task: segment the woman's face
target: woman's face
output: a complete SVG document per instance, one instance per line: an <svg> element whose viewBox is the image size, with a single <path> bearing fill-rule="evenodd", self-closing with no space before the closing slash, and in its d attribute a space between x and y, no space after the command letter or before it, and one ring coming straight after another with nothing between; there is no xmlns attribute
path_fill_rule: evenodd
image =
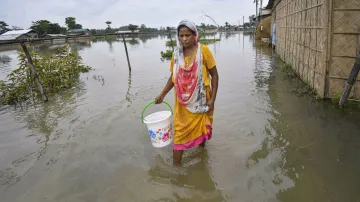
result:
<svg viewBox="0 0 360 202"><path fill-rule="evenodd" d="M179 30L179 36L178 36L180 41L183 46L183 47L188 48L193 46L195 41L195 36L189 28L185 27L184 27Z"/></svg>

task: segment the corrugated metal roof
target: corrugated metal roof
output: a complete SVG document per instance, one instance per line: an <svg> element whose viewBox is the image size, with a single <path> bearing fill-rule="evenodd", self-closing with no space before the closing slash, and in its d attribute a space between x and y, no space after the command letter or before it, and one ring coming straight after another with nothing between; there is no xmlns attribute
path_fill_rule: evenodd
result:
<svg viewBox="0 0 360 202"><path fill-rule="evenodd" d="M72 32L80 32L91 31L88 29L70 29L72 30L67 31L71 33Z"/></svg>
<svg viewBox="0 0 360 202"><path fill-rule="evenodd" d="M6 32L1 35L1 36L8 35L19 35L26 34L34 30L29 29L27 30L15 30Z"/></svg>
<svg viewBox="0 0 360 202"><path fill-rule="evenodd" d="M20 36L23 34L13 34L11 35L0 35L0 41L15 40Z"/></svg>
<svg viewBox="0 0 360 202"><path fill-rule="evenodd" d="M66 37L66 35L60 34L48 34L45 36L56 37Z"/></svg>

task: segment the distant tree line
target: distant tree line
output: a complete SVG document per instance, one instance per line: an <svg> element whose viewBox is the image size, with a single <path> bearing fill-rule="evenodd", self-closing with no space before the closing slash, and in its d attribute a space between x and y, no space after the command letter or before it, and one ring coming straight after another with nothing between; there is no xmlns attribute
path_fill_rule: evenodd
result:
<svg viewBox="0 0 360 202"><path fill-rule="evenodd" d="M47 20L43 20L33 21L30 28L38 32L40 38L48 34L65 34L68 30L75 29L80 29L84 27L77 23L75 17L65 17L65 23L66 27L62 27L57 23L53 23ZM138 25L131 24L117 28L111 28L112 21L106 21L105 24L107 25L105 29L91 29L91 33L94 35L102 35L114 33L118 31L131 31L133 32L137 30L141 32L154 33L167 33L171 31L174 32L176 28L172 27L166 27L154 28L148 27L144 24ZM224 29L228 29L234 27L227 22L226 21L225 26L216 27L218 26L201 23L201 24L197 26L199 30L218 29L216 28ZM13 25L11 29L6 22L0 20L0 34L4 33L11 30L17 30L22 29ZM249 23L245 23L246 27L252 26L251 19Z"/></svg>

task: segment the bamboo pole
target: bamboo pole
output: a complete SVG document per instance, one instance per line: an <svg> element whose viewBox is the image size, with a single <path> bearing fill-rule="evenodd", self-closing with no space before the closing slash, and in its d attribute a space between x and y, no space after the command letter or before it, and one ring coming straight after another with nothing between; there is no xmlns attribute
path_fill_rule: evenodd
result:
<svg viewBox="0 0 360 202"><path fill-rule="evenodd" d="M45 92L44 92L42 84L36 71L32 59L28 50L26 46L22 41L20 44L24 51L27 58L28 63L35 80L36 83L38 87L39 91L42 96L43 101L46 102L48 101L48 98Z"/></svg>
<svg viewBox="0 0 360 202"><path fill-rule="evenodd" d="M124 44L126 54L127 58L128 65L129 69L129 71L131 71L131 67L129 57L126 43L125 38L123 33L122 36Z"/></svg>
<svg viewBox="0 0 360 202"><path fill-rule="evenodd" d="M340 107L344 106L347 103L352 87L354 84L357 78L360 68L360 54L358 54L358 56L354 64L351 72L349 76L347 82L346 80L344 90L341 97L341 98L339 102Z"/></svg>

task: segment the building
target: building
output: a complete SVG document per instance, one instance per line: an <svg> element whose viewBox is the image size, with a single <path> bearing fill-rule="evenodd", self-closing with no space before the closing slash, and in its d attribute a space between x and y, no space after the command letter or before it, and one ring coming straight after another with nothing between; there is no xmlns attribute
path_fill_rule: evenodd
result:
<svg viewBox="0 0 360 202"><path fill-rule="evenodd" d="M70 29L72 30L68 30L67 35L70 36L91 36L91 31L88 29Z"/></svg>
<svg viewBox="0 0 360 202"><path fill-rule="evenodd" d="M46 34L43 38L47 39L51 39L55 38L60 39L61 38L65 38L68 36L61 34Z"/></svg>
<svg viewBox="0 0 360 202"><path fill-rule="evenodd" d="M19 40L29 40L36 39L38 38L38 34L36 31L29 29L27 30L15 30L6 32L1 35L0 36L0 44L3 43Z"/></svg>
<svg viewBox="0 0 360 202"><path fill-rule="evenodd" d="M292 66L293 69L301 79L317 92L318 96L322 98L333 98L339 96L343 91L345 82L349 76L358 55L358 47L360 47L360 20L359 16L360 6L359 1L330 0L320 1L317 3L310 3L305 1L272 0L272 25L276 24L276 51L283 61ZM360 80L358 75L357 80L353 87L349 99L360 100Z"/></svg>

